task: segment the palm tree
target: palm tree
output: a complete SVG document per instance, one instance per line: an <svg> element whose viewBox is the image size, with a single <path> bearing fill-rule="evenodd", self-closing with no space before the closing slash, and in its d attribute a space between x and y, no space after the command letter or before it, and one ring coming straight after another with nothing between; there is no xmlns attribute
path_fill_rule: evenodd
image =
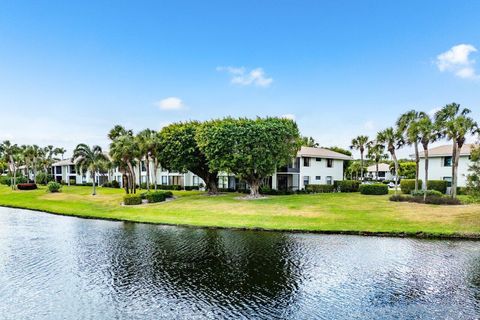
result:
<svg viewBox="0 0 480 320"><path fill-rule="evenodd" d="M134 167L136 164L136 160L140 155L136 141L131 130L127 130L121 126L116 125L110 132L108 136L112 141L110 145L110 155L113 160L123 172L124 175L127 179L127 186L125 186L126 192L136 193L135 172Z"/></svg>
<svg viewBox="0 0 480 320"><path fill-rule="evenodd" d="M429 152L428 148L429 144L434 142L438 139L439 135L437 128L431 119L426 113L422 113L420 119L413 125L417 128L415 129L417 132L424 151L425 162L424 183L423 187L424 193L424 202L426 199L428 188L428 181L429 159Z"/></svg>
<svg viewBox="0 0 480 320"><path fill-rule="evenodd" d="M378 143L375 141L370 141L367 145L367 158L374 161L376 166L376 178L378 181L379 169L379 162L383 159L387 159L388 157L389 156L384 153L385 147L383 144Z"/></svg>
<svg viewBox="0 0 480 320"><path fill-rule="evenodd" d="M313 137L309 137L305 136L301 138L302 144L302 146L309 147L319 147L319 145L315 140Z"/></svg>
<svg viewBox="0 0 480 320"><path fill-rule="evenodd" d="M72 159L79 171L83 173L84 169L90 172L93 181L93 185L92 195L96 195L96 173L104 169L106 163L109 161L103 152L101 147L96 145L91 148L85 144L78 144L73 153L73 159Z"/></svg>
<svg viewBox="0 0 480 320"><path fill-rule="evenodd" d="M352 138L350 149L360 150L361 162L361 180L363 180L364 158L364 152L366 147L369 140L368 136L361 135L357 137L353 139Z"/></svg>
<svg viewBox="0 0 480 320"><path fill-rule="evenodd" d="M15 144L11 144L10 140L5 140L0 146L0 152L3 156L5 160L8 164L11 178L11 187L13 191L16 187L16 176L20 154L20 148Z"/></svg>
<svg viewBox="0 0 480 320"><path fill-rule="evenodd" d="M147 174L146 181L147 191L151 190L150 189L150 162L155 153L156 143L155 139L156 133L155 131L149 129L145 129L137 134L136 138L139 149L140 154L145 158L146 164L146 170ZM155 174L156 176L156 169Z"/></svg>
<svg viewBox="0 0 480 320"><path fill-rule="evenodd" d="M61 158L63 161L64 157L65 152L66 154L66 149L62 147L57 148L55 150L55 154L61 154L62 156L62 158Z"/></svg>
<svg viewBox="0 0 480 320"><path fill-rule="evenodd" d="M417 128L416 123L423 114L414 110L410 110L400 116L396 123L399 132L403 134L405 142L409 145L414 145L416 169L415 170L415 191L418 191L419 171L419 164L420 160L418 142L419 144L419 136Z"/></svg>
<svg viewBox="0 0 480 320"><path fill-rule="evenodd" d="M392 158L394 162L395 172L395 196L397 193L398 178L399 166L398 159L397 159L395 151L403 145L403 138L401 132L391 127L377 133L377 139L376 137L377 142L385 145Z"/></svg>
<svg viewBox="0 0 480 320"><path fill-rule="evenodd" d="M478 133L478 124L470 117L467 116L471 111L466 108L461 109L460 105L452 102L444 107L435 114L435 120L436 124L440 129L442 136L453 142L452 159L452 178L451 195L454 199L457 194L458 166L461 149L465 143L467 135Z"/></svg>

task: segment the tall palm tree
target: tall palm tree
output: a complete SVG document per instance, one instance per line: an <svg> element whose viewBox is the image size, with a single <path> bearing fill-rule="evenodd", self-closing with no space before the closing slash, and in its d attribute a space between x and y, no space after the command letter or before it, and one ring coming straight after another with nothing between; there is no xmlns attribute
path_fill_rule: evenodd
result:
<svg viewBox="0 0 480 320"><path fill-rule="evenodd" d="M155 138L156 132L150 129L145 129L137 134L136 138L141 156L145 158L147 175L146 180L147 191L150 190L150 163L155 152L156 144ZM156 176L156 169L154 173Z"/></svg>
<svg viewBox="0 0 480 320"><path fill-rule="evenodd" d="M376 166L376 178L378 181L379 169L379 162L383 159L387 159L388 157L389 156L384 153L385 147L383 144L378 143L375 141L370 141L367 145L367 158L374 161Z"/></svg>
<svg viewBox="0 0 480 320"><path fill-rule="evenodd" d="M20 155L20 149L17 144L12 144L9 140L5 140L0 146L0 152L8 164L9 168L11 182L11 186L12 190L16 190L16 177L18 166L19 159Z"/></svg>
<svg viewBox="0 0 480 320"><path fill-rule="evenodd" d="M103 152L101 147L96 145L91 148L85 144L78 144L73 153L73 161L75 164L79 171L83 173L83 169L89 171L93 181L93 185L92 195L96 195L96 173L104 169L106 163L109 161Z"/></svg>
<svg viewBox="0 0 480 320"><path fill-rule="evenodd" d="M402 133L395 129L390 127L382 131L378 132L376 140L380 143L385 144L386 148L390 154L394 162L395 172L395 194L397 194L398 179L399 165L398 160L396 156L396 149L400 148L403 144L403 140Z"/></svg>
<svg viewBox="0 0 480 320"><path fill-rule="evenodd" d="M119 169L124 170L123 173L127 180L127 185L125 189L127 193L129 192L136 193L135 172L134 167L136 164L136 160L140 155L136 141L131 130L127 130L121 126L117 125L110 131L108 136L112 141L110 145L110 155L113 160L119 167Z"/></svg>
<svg viewBox="0 0 480 320"><path fill-rule="evenodd" d="M457 195L458 173L458 166L461 149L465 142L468 135L478 133L478 124L470 117L467 116L471 111L466 108L461 109L460 104L452 103L444 107L435 114L435 120L436 124L440 129L441 134L449 140L452 140L453 145L452 154L452 180L451 195L454 199Z"/></svg>
<svg viewBox="0 0 480 320"><path fill-rule="evenodd" d="M420 118L414 125L419 136L421 144L423 148L425 161L424 174L424 183L423 187L424 193L424 202L426 199L428 188L428 181L429 159L429 149L428 151L429 143L435 142L439 137L439 133L435 124L431 119L428 114L422 113Z"/></svg>
<svg viewBox="0 0 480 320"><path fill-rule="evenodd" d="M352 138L350 149L352 149L359 150L361 158L361 180L363 180L364 174L364 152L366 147L369 140L368 136L362 135L361 135L357 137L353 139Z"/></svg>
<svg viewBox="0 0 480 320"><path fill-rule="evenodd" d="M399 117L396 123L399 132L403 134L405 142L409 145L413 145L415 154L415 165L416 163L415 172L415 191L418 191L419 171L419 164L420 160L419 151L419 136L417 128L416 123L423 114L414 110L410 110Z"/></svg>

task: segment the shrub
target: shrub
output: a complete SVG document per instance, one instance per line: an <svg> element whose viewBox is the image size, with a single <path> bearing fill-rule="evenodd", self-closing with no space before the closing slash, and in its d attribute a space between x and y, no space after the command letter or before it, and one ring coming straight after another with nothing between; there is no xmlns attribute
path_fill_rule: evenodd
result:
<svg viewBox="0 0 480 320"><path fill-rule="evenodd" d="M457 187L457 195L468 195L468 188L466 187Z"/></svg>
<svg viewBox="0 0 480 320"><path fill-rule="evenodd" d="M430 190L436 190L442 193L442 194L446 194L447 188L447 183L449 182L442 180L428 180L427 183L427 189Z"/></svg>
<svg viewBox="0 0 480 320"><path fill-rule="evenodd" d="M360 193L366 195L383 195L388 194L388 186L384 184L361 184L359 188Z"/></svg>
<svg viewBox="0 0 480 320"><path fill-rule="evenodd" d="M9 185L10 183L10 177L8 176L0 176L0 184L3 185Z"/></svg>
<svg viewBox="0 0 480 320"><path fill-rule="evenodd" d="M310 184L312 185L308 185L305 187L305 191L309 193L330 193L334 191L334 185L318 184L319 185Z"/></svg>
<svg viewBox="0 0 480 320"><path fill-rule="evenodd" d="M11 176L7 175L8 176L2 176L2 178L0 181L1 184L4 184L8 186L11 186ZM27 183L27 179L26 178L22 176L18 176L17 178L16 176L16 183L18 184Z"/></svg>
<svg viewBox="0 0 480 320"><path fill-rule="evenodd" d="M171 198L173 197L173 193L170 191L163 191L164 194L166 198Z"/></svg>
<svg viewBox="0 0 480 320"><path fill-rule="evenodd" d="M232 188L218 188L218 191L221 192L236 192L236 190ZM240 189L239 192L241 192Z"/></svg>
<svg viewBox="0 0 480 320"><path fill-rule="evenodd" d="M166 197L164 192L160 191L156 191L158 192L147 192L145 198L147 199L148 203L154 203L161 202L165 201Z"/></svg>
<svg viewBox="0 0 480 320"><path fill-rule="evenodd" d="M411 192L415 190L415 179L402 179L400 183L400 186L402 193L407 194L411 194ZM419 178L418 183L418 187L421 188L423 182Z"/></svg>
<svg viewBox="0 0 480 320"><path fill-rule="evenodd" d="M52 193L54 193L59 192L62 186L60 183L54 181L50 181L47 185L47 190Z"/></svg>
<svg viewBox="0 0 480 320"><path fill-rule="evenodd" d="M410 196L398 195L394 195L390 196L389 200L391 201L400 202L407 202L409 201L411 197Z"/></svg>
<svg viewBox="0 0 480 320"><path fill-rule="evenodd" d="M177 191L182 189L183 188L179 185L157 185L157 188L161 190L177 190Z"/></svg>
<svg viewBox="0 0 480 320"><path fill-rule="evenodd" d="M114 180L111 182L111 187L114 188L120 188L120 183L118 181Z"/></svg>
<svg viewBox="0 0 480 320"><path fill-rule="evenodd" d="M137 205L142 204L142 199L140 195L134 194L127 194L129 195L125 195L123 199L124 201L124 205Z"/></svg>
<svg viewBox="0 0 480 320"><path fill-rule="evenodd" d="M358 192L359 186L360 186L360 182L356 180L338 180L334 181L334 189L338 191L339 192Z"/></svg>
<svg viewBox="0 0 480 320"><path fill-rule="evenodd" d="M34 183L20 183L16 185L19 190L33 190L37 189L37 185Z"/></svg>
<svg viewBox="0 0 480 320"><path fill-rule="evenodd" d="M199 186L185 186L184 188L186 191L199 190Z"/></svg>
<svg viewBox="0 0 480 320"><path fill-rule="evenodd" d="M442 195L442 193L436 190L427 190L426 193L427 193L427 197L441 197ZM425 192L424 190L420 190L416 192L414 191L411 192L411 195L415 197L423 197Z"/></svg>
<svg viewBox="0 0 480 320"><path fill-rule="evenodd" d="M44 172L40 172L36 175L36 179L37 183L45 185L49 184L47 183L53 180L53 176L50 174L45 174Z"/></svg>
<svg viewBox="0 0 480 320"><path fill-rule="evenodd" d="M455 198L447 197L440 195L439 197L438 195L434 196L429 196L428 195L424 202L424 200L423 196L414 196L396 195L392 195L389 199L391 200L389 201L404 202L421 203L439 205L460 205L461 201Z"/></svg>

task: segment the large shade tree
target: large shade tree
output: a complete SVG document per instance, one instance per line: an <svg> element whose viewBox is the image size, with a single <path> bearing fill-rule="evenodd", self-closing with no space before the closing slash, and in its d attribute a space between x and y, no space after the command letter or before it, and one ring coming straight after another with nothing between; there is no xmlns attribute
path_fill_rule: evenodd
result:
<svg viewBox="0 0 480 320"><path fill-rule="evenodd" d="M396 123L399 132L401 132L406 143L406 144L414 146L415 160L415 190L417 193L419 186L418 187L419 176L419 164L420 160L419 151L419 135L418 130L416 124L421 117L423 116L423 112L418 112L414 110L410 110L399 117Z"/></svg>
<svg viewBox="0 0 480 320"><path fill-rule="evenodd" d="M301 140L298 128L295 122L289 119L277 118L238 119L230 118L208 121L202 124L197 131L197 141L200 149L205 155L212 171L227 172L233 173L248 183L250 188L250 197L255 198L260 197L259 188L263 180L274 173L277 167L283 166L291 162L296 155L301 145Z"/></svg>
<svg viewBox="0 0 480 320"><path fill-rule="evenodd" d="M366 147L369 140L368 136L362 135L361 135L357 137L353 139L352 139L350 148L356 150L360 151L361 163L361 180L363 180L364 176L364 152Z"/></svg>
<svg viewBox="0 0 480 320"><path fill-rule="evenodd" d="M168 170L183 172L190 171L201 178L205 181L206 188L209 194L214 195L218 193L218 171L211 168L209 162L204 154L199 147L196 138L197 132L202 123L195 121L175 123L162 128L160 132L160 139L158 147L158 152L160 159L161 165Z"/></svg>
<svg viewBox="0 0 480 320"><path fill-rule="evenodd" d="M85 171L89 172L93 182L92 187L92 195L96 195L96 173L105 170L106 164L108 162L108 158L106 156L103 152L101 147L96 145L90 148L87 144L78 144L73 153L73 161L78 169L83 175L84 170Z"/></svg>
<svg viewBox="0 0 480 320"><path fill-rule="evenodd" d="M460 105L455 103L452 103L447 105L440 110L436 112L435 117L436 124L443 136L452 141L453 146L452 151L452 177L451 196L455 198L457 194L458 174L458 167L461 150L465 143L467 136L478 133L478 124L470 117L468 115L471 111L465 108L462 109Z"/></svg>
<svg viewBox="0 0 480 320"><path fill-rule="evenodd" d="M395 174L395 194L397 194L398 179L399 173L399 163L396 154L396 150L403 145L403 140L402 133L395 129L390 127L382 131L378 132L376 139L377 142L384 144L394 162Z"/></svg>

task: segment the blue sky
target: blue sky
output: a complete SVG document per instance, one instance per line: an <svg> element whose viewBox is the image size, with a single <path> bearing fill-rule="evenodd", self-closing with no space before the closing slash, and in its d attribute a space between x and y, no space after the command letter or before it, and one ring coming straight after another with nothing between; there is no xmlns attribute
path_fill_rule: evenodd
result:
<svg viewBox="0 0 480 320"><path fill-rule="evenodd" d="M228 116L291 116L295 118L303 134L315 137L322 146L348 146L350 139L359 134L374 136L377 131L392 124L401 112L414 108L429 111L454 101L472 109L474 118L480 121L480 67L474 63L479 59L480 1L242 1L107 1L0 1L0 139L11 139L18 143L57 144L70 149L80 142L107 146L106 133L116 123L137 130L147 128L158 129L171 122L192 119L200 120Z"/></svg>

